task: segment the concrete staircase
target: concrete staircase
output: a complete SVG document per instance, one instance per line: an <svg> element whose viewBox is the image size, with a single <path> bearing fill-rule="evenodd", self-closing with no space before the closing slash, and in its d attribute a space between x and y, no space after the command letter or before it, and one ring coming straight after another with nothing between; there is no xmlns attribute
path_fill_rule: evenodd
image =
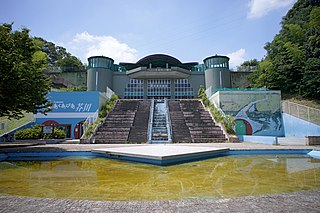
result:
<svg viewBox="0 0 320 213"><path fill-rule="evenodd" d="M94 134L94 142L107 144L114 143L143 143L148 141L148 125L151 101L149 100L119 100L111 112L107 116L104 123L102 124ZM168 104L172 128L172 139L173 143L191 143L226 142L226 138L219 126L216 126L208 111L205 110L200 101L196 100L169 100Z"/></svg>
<svg viewBox="0 0 320 213"><path fill-rule="evenodd" d="M133 126L135 117L139 104L139 100L119 100L113 109L107 116L104 123L97 130L94 135L94 139L95 143L111 144L112 143L127 143L131 127Z"/></svg>
<svg viewBox="0 0 320 213"><path fill-rule="evenodd" d="M169 100L168 104L169 106L169 111L171 120L172 130L172 141L175 143L188 143L192 142L192 140L188 126L186 124L183 112L181 110L180 105L180 101L176 100Z"/></svg>
<svg viewBox="0 0 320 213"><path fill-rule="evenodd" d="M196 143L221 142L226 142L226 138L223 132L219 126L216 126L213 120L208 111L205 110L205 109L199 100L180 100L180 106L186 125L189 130L192 142Z"/></svg>
<svg viewBox="0 0 320 213"><path fill-rule="evenodd" d="M140 100L138 103L138 107L133 124L133 126L131 127L129 135L128 140L131 143L144 143L148 141L148 125L150 110L151 101L149 100Z"/></svg>

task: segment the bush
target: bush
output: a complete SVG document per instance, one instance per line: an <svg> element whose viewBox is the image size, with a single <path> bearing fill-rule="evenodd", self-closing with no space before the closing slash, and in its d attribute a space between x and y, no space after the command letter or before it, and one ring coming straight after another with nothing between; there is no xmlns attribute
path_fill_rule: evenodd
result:
<svg viewBox="0 0 320 213"><path fill-rule="evenodd" d="M55 128L54 130L54 134L48 134L42 135L42 126L38 125L33 126L33 127L17 131L14 136L16 137L14 138L18 140L35 139L42 139L40 138L47 139L54 139L52 138L59 139L64 139L66 136L66 132L63 130L62 130Z"/></svg>
<svg viewBox="0 0 320 213"><path fill-rule="evenodd" d="M55 127L54 132L53 134L47 134L43 135L43 139L62 139L66 138L66 132L63 130L61 130L56 128Z"/></svg>
<svg viewBox="0 0 320 213"><path fill-rule="evenodd" d="M85 133L85 137L88 138L91 134L92 136L94 129L95 131L96 126L103 122L103 119L102 118L98 118L97 120L88 127Z"/></svg>
<svg viewBox="0 0 320 213"><path fill-rule="evenodd" d="M53 137L56 139L62 139L66 138L66 132L64 130L56 129L54 131Z"/></svg>
<svg viewBox="0 0 320 213"><path fill-rule="evenodd" d="M21 130L17 131L14 135L15 139L21 140L28 139L40 139L41 137L42 129L40 125L35 125L34 127Z"/></svg>
<svg viewBox="0 0 320 213"><path fill-rule="evenodd" d="M233 117L229 115L224 116L210 101L206 96L205 91L203 87L200 87L198 94L198 96L202 101L205 106L205 107L209 109L216 122L221 123L225 128L228 134L235 134L234 128L235 126L235 121Z"/></svg>
<svg viewBox="0 0 320 213"><path fill-rule="evenodd" d="M226 131L230 134L235 134L234 127L235 129L235 122L234 118L230 115L226 115L226 117L224 117L223 122L224 127L225 125Z"/></svg>
<svg viewBox="0 0 320 213"><path fill-rule="evenodd" d="M73 87L61 88L58 90L63 91L69 92L76 91L87 91L87 87L85 86L81 86L77 87Z"/></svg>
<svg viewBox="0 0 320 213"><path fill-rule="evenodd" d="M113 94L110 98L111 99L107 101L105 106L102 107L99 112L99 117L102 118L106 117L106 116L108 113L113 107L118 99L119 99L117 95Z"/></svg>

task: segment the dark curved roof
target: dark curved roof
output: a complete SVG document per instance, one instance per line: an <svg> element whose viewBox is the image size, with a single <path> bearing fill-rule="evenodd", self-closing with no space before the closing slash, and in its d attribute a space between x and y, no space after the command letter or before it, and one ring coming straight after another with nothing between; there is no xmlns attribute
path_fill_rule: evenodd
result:
<svg viewBox="0 0 320 213"><path fill-rule="evenodd" d="M213 55L215 56L210 56L204 59L203 61L205 61L212 58L223 58L228 60L228 62L230 58L226 56L220 55Z"/></svg>
<svg viewBox="0 0 320 213"><path fill-rule="evenodd" d="M159 67L164 68L166 68L166 64L168 64L170 68L171 67L178 67L190 70L193 66L198 65L198 62L184 63L183 63L179 60L171 56L163 54L154 54L145 57L139 60L138 62L134 63L120 63L120 65L125 67L128 71L129 70L139 67L149 67L150 62L151 63L153 68Z"/></svg>
<svg viewBox="0 0 320 213"><path fill-rule="evenodd" d="M94 58L101 58L111 60L113 63L114 61L112 58L104 56L92 56L88 58L88 61Z"/></svg>

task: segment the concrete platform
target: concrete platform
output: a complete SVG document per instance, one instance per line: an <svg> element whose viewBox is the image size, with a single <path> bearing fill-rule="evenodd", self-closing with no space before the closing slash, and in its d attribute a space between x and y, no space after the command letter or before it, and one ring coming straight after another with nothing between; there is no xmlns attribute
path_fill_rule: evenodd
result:
<svg viewBox="0 0 320 213"><path fill-rule="evenodd" d="M212 157L226 155L230 148L221 148L198 146L175 145L163 144L152 144L153 145L123 147L92 149L91 152L103 154L107 157L112 159L116 159L130 161L153 164L158 165L170 165L187 162L210 158Z"/></svg>

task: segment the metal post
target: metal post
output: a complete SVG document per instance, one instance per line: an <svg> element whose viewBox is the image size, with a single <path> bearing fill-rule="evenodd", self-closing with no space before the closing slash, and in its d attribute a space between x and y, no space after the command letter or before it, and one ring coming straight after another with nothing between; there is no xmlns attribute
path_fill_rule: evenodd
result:
<svg viewBox="0 0 320 213"><path fill-rule="evenodd" d="M95 88L96 86L95 91L98 91L98 71L96 71L96 77L95 81L96 79L95 85L96 83Z"/></svg>

